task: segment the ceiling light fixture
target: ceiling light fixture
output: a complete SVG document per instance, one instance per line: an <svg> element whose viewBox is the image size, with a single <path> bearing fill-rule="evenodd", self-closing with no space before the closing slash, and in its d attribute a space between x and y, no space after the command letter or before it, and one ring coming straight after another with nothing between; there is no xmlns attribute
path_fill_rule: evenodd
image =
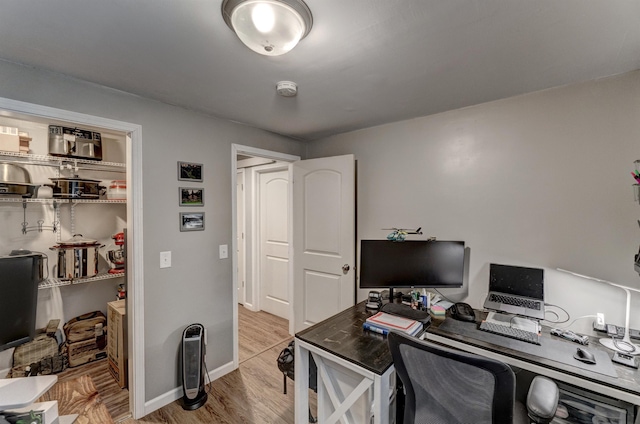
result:
<svg viewBox="0 0 640 424"><path fill-rule="evenodd" d="M286 53L292 49L310 32L313 21L310 9L302 0L222 0L222 14L226 23L246 46L257 53L269 56L277 56Z"/></svg>

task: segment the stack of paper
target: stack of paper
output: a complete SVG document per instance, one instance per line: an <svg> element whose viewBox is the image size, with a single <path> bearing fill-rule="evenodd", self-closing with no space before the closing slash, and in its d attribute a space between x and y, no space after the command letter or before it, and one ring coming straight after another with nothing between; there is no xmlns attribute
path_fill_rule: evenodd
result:
<svg viewBox="0 0 640 424"><path fill-rule="evenodd" d="M382 334L387 334L391 330L405 333L409 335L413 336L422 330L422 323L418 322L418 321L382 312L378 312L378 313L366 319L366 322L362 325L366 330L373 331Z"/></svg>

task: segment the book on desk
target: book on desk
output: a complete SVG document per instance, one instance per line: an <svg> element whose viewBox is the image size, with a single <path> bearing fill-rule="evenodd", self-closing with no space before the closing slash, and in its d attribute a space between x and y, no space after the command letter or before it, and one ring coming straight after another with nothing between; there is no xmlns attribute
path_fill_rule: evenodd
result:
<svg viewBox="0 0 640 424"><path fill-rule="evenodd" d="M384 312L379 312L374 315L366 319L365 323L363 324L363 328L367 330L386 335L390 331L392 330L400 332L413 336L417 334L421 331L423 326L421 322L414 320L394 315L388 314Z"/></svg>

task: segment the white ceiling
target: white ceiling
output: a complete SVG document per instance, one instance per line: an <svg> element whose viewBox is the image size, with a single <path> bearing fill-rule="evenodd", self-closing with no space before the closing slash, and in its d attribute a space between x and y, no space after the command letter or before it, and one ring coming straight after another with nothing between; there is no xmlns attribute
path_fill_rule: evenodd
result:
<svg viewBox="0 0 640 424"><path fill-rule="evenodd" d="M529 92L640 69L640 0L306 0L315 20L310 34L290 53L277 57L261 56L244 47L221 18L221 0L2 0L0 11L0 58L46 69L300 139L311 140L333 134L449 110ZM293 80L300 86L296 98L281 98L275 92L275 83L281 80Z"/></svg>

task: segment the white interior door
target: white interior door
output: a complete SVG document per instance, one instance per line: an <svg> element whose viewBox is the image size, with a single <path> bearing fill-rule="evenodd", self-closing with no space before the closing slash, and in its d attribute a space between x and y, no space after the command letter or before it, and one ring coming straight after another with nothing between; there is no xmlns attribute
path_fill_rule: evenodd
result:
<svg viewBox="0 0 640 424"><path fill-rule="evenodd" d="M287 167L279 170L261 171L259 175L259 261L260 309L289 320L289 309L290 299L288 294L289 248L289 175Z"/></svg>
<svg viewBox="0 0 640 424"><path fill-rule="evenodd" d="M299 161L290 165L293 187L293 220L292 258L293 322L289 328L297 332L331 316L353 305L355 300L355 163L353 155L340 156Z"/></svg>
<svg viewBox="0 0 640 424"><path fill-rule="evenodd" d="M237 217L236 221L237 225L236 239L237 253L237 303L244 305L245 301L245 277L246 273L245 260L246 256L245 231L246 220L245 217L245 173L243 169L237 170L236 191Z"/></svg>

